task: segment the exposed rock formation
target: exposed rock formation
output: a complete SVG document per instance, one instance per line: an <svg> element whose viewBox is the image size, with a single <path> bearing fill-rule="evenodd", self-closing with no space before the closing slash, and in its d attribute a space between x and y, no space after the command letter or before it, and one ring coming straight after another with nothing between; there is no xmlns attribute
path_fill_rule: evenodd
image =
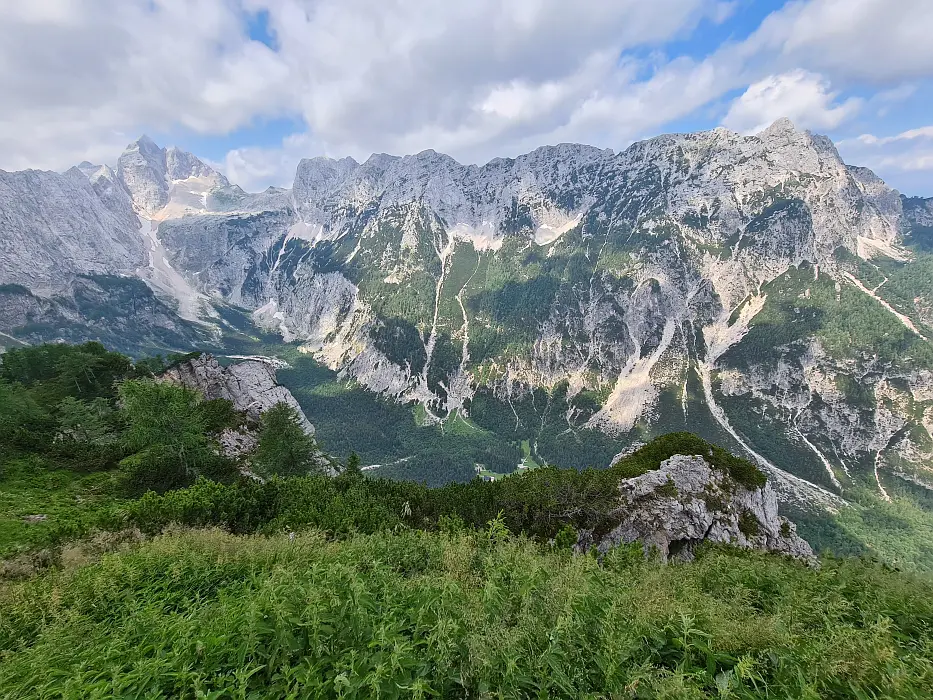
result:
<svg viewBox="0 0 933 700"><path fill-rule="evenodd" d="M145 245L138 233L139 225L128 194L113 179L113 173L109 169L90 179L76 167L63 174L33 170L11 173L0 171L0 284L20 284L41 297L70 291L75 274L132 274L146 259Z"/></svg>
<svg viewBox="0 0 933 700"><path fill-rule="evenodd" d="M172 307L162 302L143 281L134 277L103 275L75 275L69 291L49 297L36 295L20 285L0 285L0 347L20 345L15 340L30 344L54 341L80 343L92 339L133 355L146 355L154 352L185 351L208 340L206 328L179 318Z"/></svg>
<svg viewBox="0 0 933 700"><path fill-rule="evenodd" d="M933 486L933 398L924 388L932 367L933 299L925 273L933 246L933 201L902 198L869 170L845 164L829 139L794 127L784 118L756 135L741 135L721 128L694 134L662 135L616 152L571 144L543 147L516 158L466 166L432 150L401 158L377 153L364 162L316 158L300 161L292 189L247 194L193 156L140 138L111 168L85 163L65 173L0 173L0 283L20 284L42 299L69 294L76 273L136 274L185 319L204 320L216 298L253 311L255 320L360 385L394 400L420 402L428 423L471 414L484 398L508 404L518 432L522 407L537 390L562 397L546 414L567 416L557 431L597 428L624 443L637 438L637 427L696 430L750 456L769 474L780 497L834 507L866 475L886 498L883 482L892 472ZM28 339L53 336L54 325L30 323ZM94 322L92 338L111 315L80 313ZM21 337L19 323L0 332Z"/></svg>
<svg viewBox="0 0 933 700"><path fill-rule="evenodd" d="M620 543L642 542L647 555L654 549L665 559L691 560L696 545L704 541L733 544L742 547L781 553L809 560L813 559L813 553L808 543L797 535L795 524L779 515L776 495L770 484L750 489L734 481L729 475L710 466L702 457L675 455L662 463L658 469L620 483L619 506L611 515L618 520L618 525L601 538L594 538L592 533L582 533L577 548L584 551L594 544L602 554Z"/></svg>
<svg viewBox="0 0 933 700"><path fill-rule="evenodd" d="M297 411L303 428L310 435L314 435L314 427L308 420L297 401L288 389L277 383L275 369L271 363L259 360L247 360L224 367L211 354L203 354L198 357L181 363L166 371L161 378L200 392L208 399L225 399L231 402L235 410L243 412L254 422L258 422L261 413L279 403L286 403Z"/></svg>

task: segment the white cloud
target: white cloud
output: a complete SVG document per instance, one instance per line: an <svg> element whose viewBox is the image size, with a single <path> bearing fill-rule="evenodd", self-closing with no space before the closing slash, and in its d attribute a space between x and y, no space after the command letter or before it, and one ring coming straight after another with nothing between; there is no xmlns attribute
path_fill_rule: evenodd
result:
<svg viewBox="0 0 933 700"><path fill-rule="evenodd" d="M776 52L775 61L784 65L800 66L832 76L834 80L859 80L884 85L933 74L933 43L928 39L933 33L933 4L928 0L812 0L808 2L792 2L765 20L752 39L758 50L768 54Z"/></svg>
<svg viewBox="0 0 933 700"><path fill-rule="evenodd" d="M714 0L585 0L577 4L558 0L477 0L466 3L441 3L431 0L34 0L29 3L0 3L0 88L5 108L0 115L0 168L65 167L79 159L112 161L115 153L143 130L168 131L179 128L219 135L251 123L256 117L301 116L318 143L333 152L363 157L372 151L451 150L462 159L481 160L511 149L510 145L566 125L580 102L625 85L617 59L635 46L658 46L675 37L685 37L704 16L721 22L735 5ZM267 11L276 51L246 36L245 13ZM267 150L242 148L228 159L244 168L247 157L271 158Z"/></svg>
<svg viewBox="0 0 933 700"><path fill-rule="evenodd" d="M800 69L783 74L769 76L750 85L744 93L733 102L723 121L723 126L745 133L757 133L781 117L788 117L799 127L814 129L833 129L856 113L862 105L861 100L852 98L837 104L839 93L831 91L830 83L823 77Z"/></svg>
<svg viewBox="0 0 933 700"><path fill-rule="evenodd" d="M292 184L298 163L304 157L326 153L325 146L306 134L295 134L285 138L280 147L270 148L248 147L234 149L228 152L222 163L210 163L212 167L224 173L228 179L248 191L258 191L270 185L288 187Z"/></svg>
<svg viewBox="0 0 933 700"><path fill-rule="evenodd" d="M305 68L308 84L301 110L312 132L334 152L364 158L372 151L408 153L431 147L466 161L482 162L496 155L513 155L545 143L568 140L620 148L636 138L650 135L739 87L751 86L727 118L728 124L750 130L785 115L813 129L833 129L855 113L862 103L829 88L837 73L843 86L860 79L901 86L906 78L927 73L925 50L895 46L933 19L933 2L908 0L907 12L891 12L887 0L816 0L790 3L770 16L748 39L726 44L701 61L680 57L654 65L656 56L639 64L626 56L626 49L639 45L663 45L666 38L683 35L701 13L721 22L737 7L733 3L595 2L585 8L571 3L526 0L495 9L487 2L438 5L428 0L394 1L362 13L364 0L312 5L295 0L250 0L272 11L273 25L290 60ZM877 28L882 27L887 55L879 60L867 49ZM817 49L848 55L857 46L857 59L834 63ZM634 78L646 69L655 69L645 81ZM825 76L811 69L826 65ZM317 74L309 66L327 66Z"/></svg>
<svg viewBox="0 0 933 700"><path fill-rule="evenodd" d="M688 39L700 21L726 22L742 3L713 0L531 0L448 2L433 0L32 0L0 3L0 168L63 168L83 159L110 163L124 145L145 130L224 134L265 118L290 117L304 120L308 132L287 138L278 149L243 146L231 151L221 164L231 180L250 188L290 182L297 159L322 153L363 159L373 152L409 153L432 147L467 162L483 162L496 155L514 155L545 143L577 140L618 149L741 88L746 93L730 107L725 123L749 130L783 115L817 129L834 128L859 106L840 91L868 83L896 98L913 80L933 74L933 1L899 0L893 12L890 0L813 0L790 3L775 12L747 39L728 42L704 58L666 57L663 50L672 39ZM265 10L276 50L247 37L246 16ZM891 102L878 97L870 103L877 111Z"/></svg>
<svg viewBox="0 0 933 700"><path fill-rule="evenodd" d="M848 160L877 170L893 170L905 172L914 171L933 171L933 125L905 131L892 136L880 137L870 134L863 134L855 138L840 141L838 145L840 151Z"/></svg>
<svg viewBox="0 0 933 700"><path fill-rule="evenodd" d="M256 116L277 114L290 107L289 70L271 49L246 37L242 12L225 0L32 0L0 3L0 92L3 96L3 108L0 112L0 167L11 169L30 167L62 168L82 159L109 161L143 129L166 130L179 126L203 133L224 133L248 123Z"/></svg>
<svg viewBox="0 0 933 700"><path fill-rule="evenodd" d="M440 3L435 0L397 0L375 3L370 0L251 0L253 6L268 9L284 58L302 83L302 113L312 132L340 151L362 158L372 151L409 152L431 147L467 160L483 160L501 153L528 133L544 134L566 122L579 103L598 91L618 85L618 58L627 48L662 43L684 33L705 14L722 13L721 4L704 0L589 0L572 4L561 0L477 0L465 3Z"/></svg>

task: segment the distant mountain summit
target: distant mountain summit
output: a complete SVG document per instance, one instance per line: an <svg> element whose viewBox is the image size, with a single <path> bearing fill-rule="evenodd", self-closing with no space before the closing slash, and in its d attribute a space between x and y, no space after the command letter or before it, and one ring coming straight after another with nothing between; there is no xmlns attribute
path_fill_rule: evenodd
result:
<svg viewBox="0 0 933 700"><path fill-rule="evenodd" d="M378 153L365 160L317 158L300 161L292 188L247 194L193 155L140 138L120 156L115 169L84 163L66 173L0 173L2 279L41 299L68 297L75 276L105 274L144 281L162 303L195 328L222 330L211 311L217 302L247 308L256 323L294 342L343 376L395 401L420 403L424 423L497 415L493 425L528 440L540 459L574 464L574 451L561 445L597 435L613 435L612 447L667 430L689 429L745 452L768 470L782 496L834 505L859 483L885 496L885 480L895 474L927 485L933 456L933 206L929 200L903 198L867 169L844 164L831 141L781 120L751 137L723 130L659 136L617 152L572 144L543 147L523 156L467 166L433 150L402 158ZM2 333L30 340L43 336L22 314L2 319Z"/></svg>

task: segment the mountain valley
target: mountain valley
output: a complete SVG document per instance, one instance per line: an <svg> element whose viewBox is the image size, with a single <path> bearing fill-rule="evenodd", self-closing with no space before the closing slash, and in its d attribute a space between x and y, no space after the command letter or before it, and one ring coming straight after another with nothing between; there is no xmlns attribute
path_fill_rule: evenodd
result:
<svg viewBox="0 0 933 700"><path fill-rule="evenodd" d="M933 200L902 197L866 169L844 164L830 141L781 120L752 137L724 130L657 137L616 152L569 144L540 148L526 155L468 167L432 150L401 158L377 153L364 162L318 158L300 161L292 188L248 194L192 155L140 138L110 167L84 163L62 174L34 171L0 174L0 342L13 346L44 341L96 339L136 355L200 347L221 354L269 354L290 362L280 376L296 395L326 446L341 451L338 409L384 427L355 450L379 473L437 483L469 479L477 468L507 474L521 462L604 467L617 455L665 432L686 429L753 459L767 471L783 502L835 511L854 498L890 499L893 491L927 493L933 482Z"/></svg>

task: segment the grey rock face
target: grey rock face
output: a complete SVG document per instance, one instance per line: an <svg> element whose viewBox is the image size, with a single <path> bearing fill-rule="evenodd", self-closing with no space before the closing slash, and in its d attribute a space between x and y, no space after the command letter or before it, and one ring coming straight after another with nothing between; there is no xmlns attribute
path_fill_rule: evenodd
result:
<svg viewBox="0 0 933 700"><path fill-rule="evenodd" d="M686 430L713 423L742 442L734 406L743 402L780 427L800 450L794 455L756 454L753 438L745 449L774 477L774 490L832 506L851 484L850 466L893 457L899 469L933 464L933 400L925 388L930 366L891 369L890 358L854 361L875 352L870 341L839 358L820 346L819 329L764 357L754 347L756 321L774 315L786 287L802 300L819 299L825 310L848 294L862 295L893 323L921 340L933 331L933 300L925 284L911 286L873 273L873 256L911 263L910 247L933 247L933 206L929 200L901 198L869 170L845 164L830 140L780 120L757 135L743 136L721 128L706 132L658 136L617 152L570 144L544 147L518 157L468 167L432 150L405 157L376 154L366 160L315 158L300 162L292 189L247 194L191 155L141 139L121 157L115 172L85 163L57 178L55 187L75 192L50 201L29 182L3 200L2 178L28 178L21 173L0 176L0 225L0 282L20 283L39 296L69 285L68 275L100 271L137 274L189 317L202 319L202 300L216 298L254 311L254 318L352 381L395 400L421 402L433 422L470 410L475 392L489 393L507 403L567 382L567 429L594 428L625 438L639 421L654 426L665 401L679 396ZM533 315L518 320L504 312L514 300L535 301ZM134 255L116 256L106 233L116 228ZM837 388L857 383L864 406ZM97 212L114 225L87 219Z"/></svg>
<svg viewBox="0 0 933 700"><path fill-rule="evenodd" d="M143 209L149 212L155 212L168 202L169 186L165 151L159 147L148 137L144 136L128 146L117 162L117 174L132 195L133 199Z"/></svg>
<svg viewBox="0 0 933 700"><path fill-rule="evenodd" d="M905 217L910 224L922 227L933 227L933 198L909 197L902 197Z"/></svg>
<svg viewBox="0 0 933 700"><path fill-rule="evenodd" d="M235 459L248 454L254 450L258 444L258 439L255 430L251 430L247 428L236 430L227 428L222 431L218 439L223 455Z"/></svg>
<svg viewBox="0 0 933 700"><path fill-rule="evenodd" d="M175 147L161 149L149 137L144 137L129 145L118 160L116 175L131 195L134 203L143 214L154 217L165 218L182 215L191 211L209 211L208 200L212 193L220 202L227 198L239 199L241 195L245 196L239 188L232 188L227 180L196 157ZM161 211L170 205L174 205L168 212Z"/></svg>
<svg viewBox="0 0 933 700"><path fill-rule="evenodd" d="M274 367L270 363L258 360L248 360L223 367L211 354L203 354L198 357L184 362L168 370L161 376L161 380L173 382L200 392L208 399L225 399L231 402L235 410L245 412L251 420L258 421L262 413L279 403L286 403L297 411L304 429L309 435L314 435L314 427L308 420L297 401L288 389L277 383Z"/></svg>
<svg viewBox="0 0 933 700"><path fill-rule="evenodd" d="M79 343L89 340L98 340L110 348L136 356L168 351L185 351L205 341L208 335L203 328L180 319L171 308L162 303L142 281L134 277L86 276L75 276L69 292L47 298L34 295L25 287L10 285L0 286L0 347L10 343L13 338L32 344L61 341Z"/></svg>
<svg viewBox="0 0 933 700"><path fill-rule="evenodd" d="M611 514L619 524L597 541L591 533L583 533L577 548L584 551L594 544L602 554L621 543L642 542L647 555L653 548L665 559L691 559L694 548L703 541L732 544L742 547L780 553L808 560L813 560L813 553L808 543L797 535L795 524L778 515L777 495L767 482L763 488L749 489L735 482L725 473L711 467L702 457L675 455L662 463L658 469L619 484L619 507Z"/></svg>
<svg viewBox="0 0 933 700"><path fill-rule="evenodd" d="M146 260L146 250L138 232L139 225L128 199L108 173L103 173L92 182L75 168L64 174L31 170L12 173L0 171L0 284L19 284L44 297L68 290L76 274L132 274Z"/></svg>

